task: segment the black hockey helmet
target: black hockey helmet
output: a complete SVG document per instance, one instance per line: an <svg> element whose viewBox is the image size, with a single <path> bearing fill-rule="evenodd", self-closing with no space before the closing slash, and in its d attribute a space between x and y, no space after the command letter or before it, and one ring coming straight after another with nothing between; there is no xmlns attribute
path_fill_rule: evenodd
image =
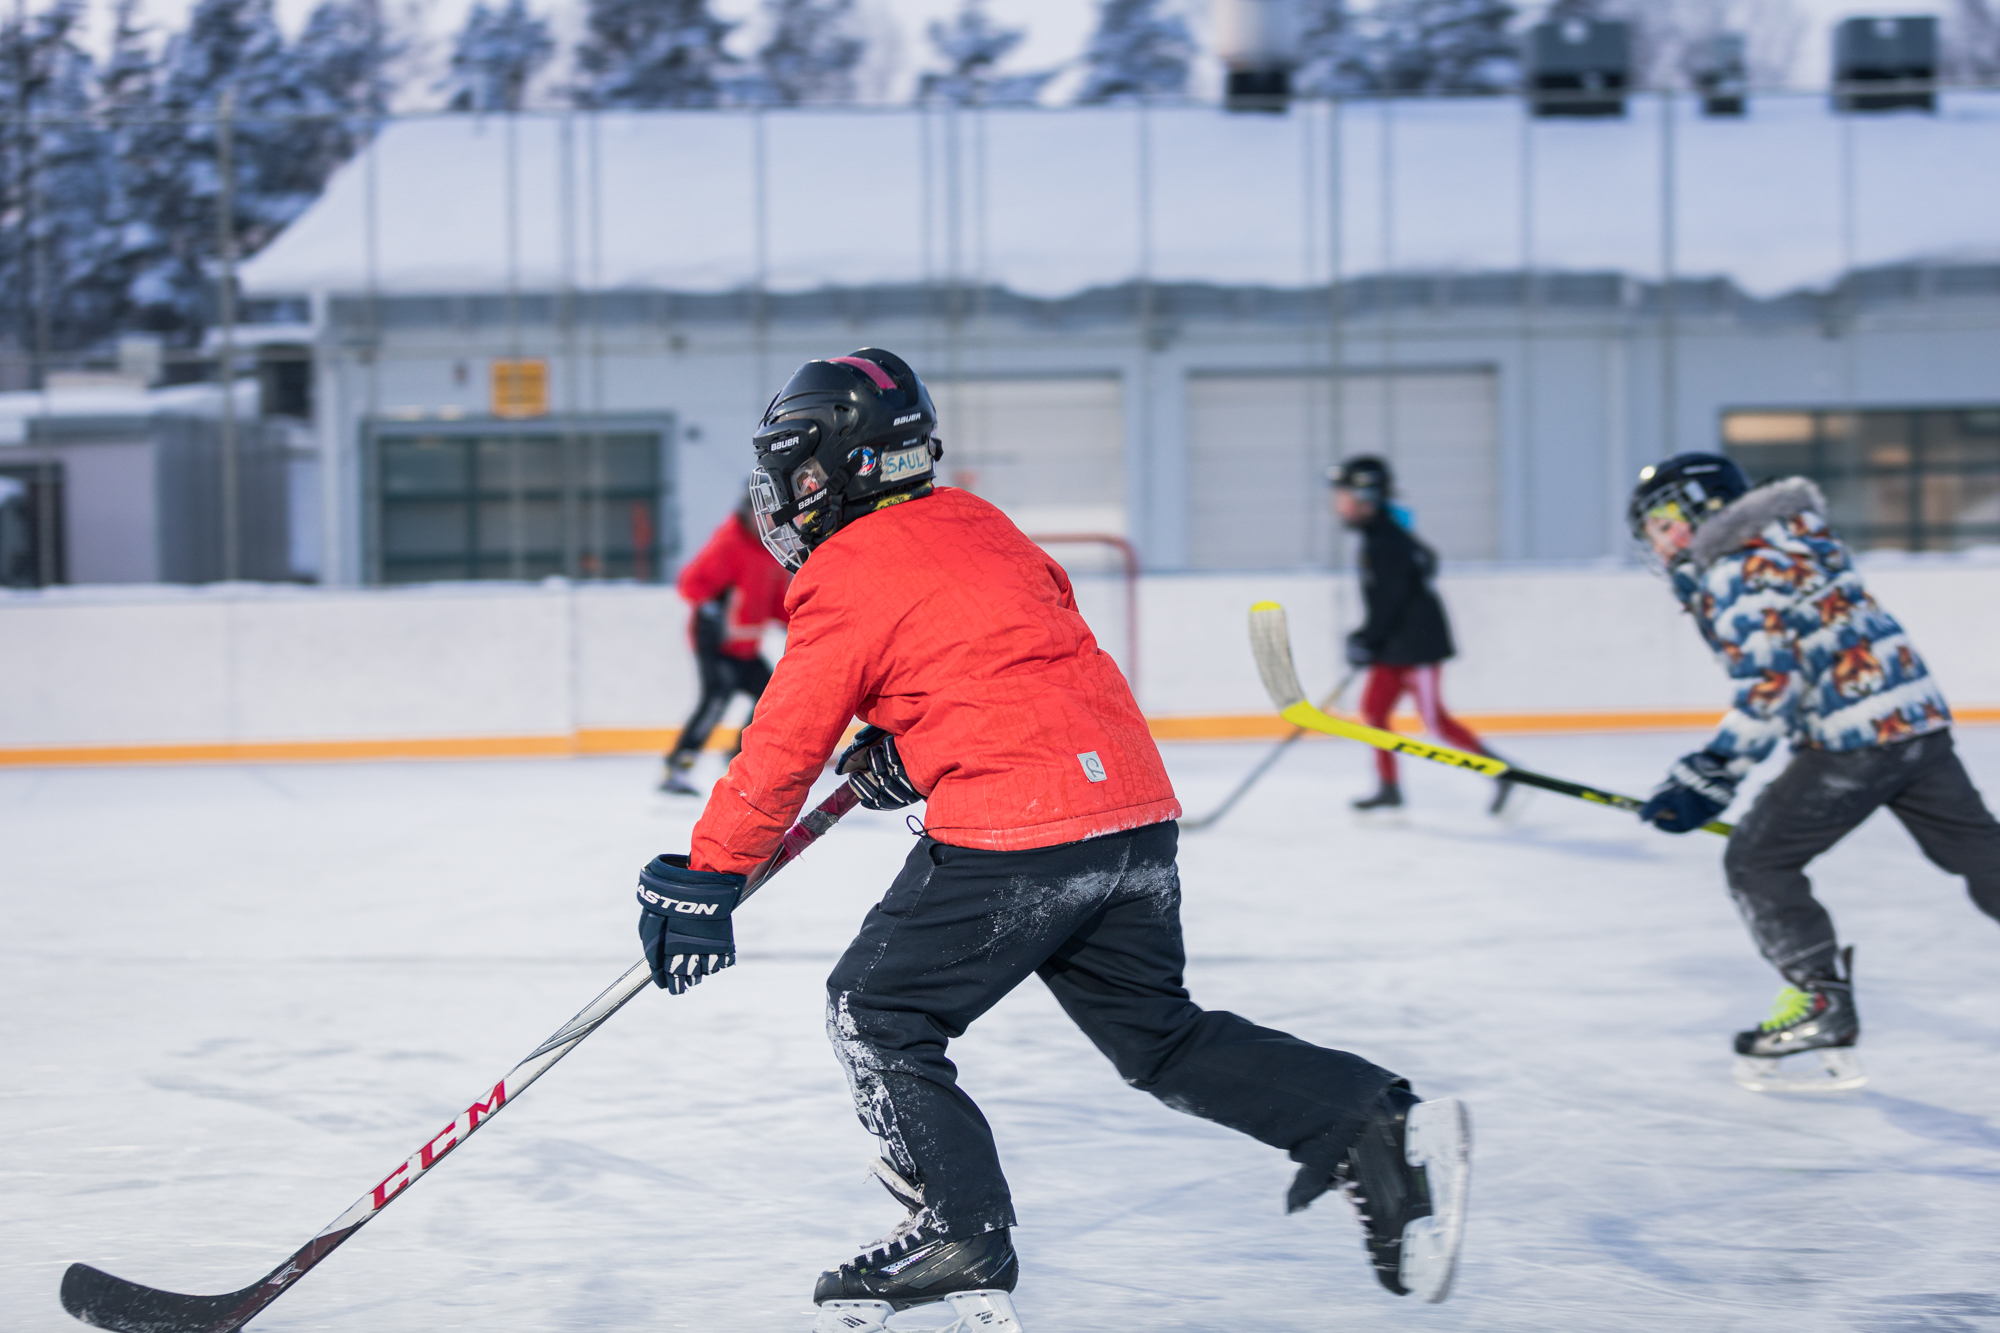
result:
<svg viewBox="0 0 2000 1333"><path fill-rule="evenodd" d="M1357 455L1328 470L1329 486L1355 492L1360 499L1381 507L1393 493L1393 477L1388 461L1373 455Z"/></svg>
<svg viewBox="0 0 2000 1333"><path fill-rule="evenodd" d="M1628 507L1628 526L1635 541L1646 544L1646 521L1653 517L1676 518L1694 529L1752 488L1741 466L1723 455L1688 451L1642 469Z"/></svg>
<svg viewBox="0 0 2000 1333"><path fill-rule="evenodd" d="M867 347L847 356L806 362L772 400L752 441L757 456L749 487L760 536L776 560L796 572L813 549L858 515L919 494L933 484L933 464L943 450L933 435L938 419L929 393L909 365L891 352Z"/></svg>

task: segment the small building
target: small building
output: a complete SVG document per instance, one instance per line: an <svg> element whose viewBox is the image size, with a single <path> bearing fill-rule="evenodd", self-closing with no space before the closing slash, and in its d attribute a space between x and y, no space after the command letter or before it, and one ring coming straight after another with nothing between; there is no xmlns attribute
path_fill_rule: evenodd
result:
<svg viewBox="0 0 2000 1333"><path fill-rule="evenodd" d="M1945 93L1936 113L1843 117L1819 98L1754 98L1743 117L1704 118L1696 101L1631 95L1620 119L1538 119L1511 99L1295 104L1286 115L1229 116L1213 108L927 109L453 116L394 122L242 276L251 295L308 312L319 576L335 584L548 576L658 578L735 502L762 407L799 361L879 344L909 357L939 397L947 479L989 495L1032 533L1121 536L1156 570L1298 569L1342 558L1322 479L1334 460L1365 449L1393 460L1424 535L1454 561L1626 560L1623 499L1640 464L1679 449L1729 447L1758 472L1805 469L1829 485L1837 520L1867 544L1930 550L2000 541L2000 173L1964 169L2000 155L2000 96Z"/></svg>
<svg viewBox="0 0 2000 1333"><path fill-rule="evenodd" d="M233 577L272 583L311 578L319 555L317 533L311 528L318 457L305 421L264 413L257 381L245 378L236 385L234 422L224 426L222 390L212 383L149 389L142 380L110 376L53 376L45 391L0 393L0 587L34 587L65 583L206 583L231 574L228 546L235 545ZM234 436L235 476L226 476L223 441ZM224 520L225 498L234 494L235 532Z"/></svg>

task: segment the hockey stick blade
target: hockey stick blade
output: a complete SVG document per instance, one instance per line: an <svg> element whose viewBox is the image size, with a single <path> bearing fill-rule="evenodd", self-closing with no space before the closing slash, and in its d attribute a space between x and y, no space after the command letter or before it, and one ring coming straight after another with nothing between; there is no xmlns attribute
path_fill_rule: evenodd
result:
<svg viewBox="0 0 2000 1333"><path fill-rule="evenodd" d="M1328 715L1306 700L1293 667L1288 630L1282 606L1269 601L1254 604L1250 613L1251 643L1268 692L1284 719L1298 726L1358 741L1392 753L1405 754L1602 805L1636 812L1644 802L1634 798L1524 769L1494 757L1412 739L1399 734ZM1733 826L1719 820L1702 824L1702 830L1728 837Z"/></svg>
<svg viewBox="0 0 2000 1333"><path fill-rule="evenodd" d="M1306 728L1294 726L1291 732L1273 746L1269 752L1231 792L1220 805L1207 815L1178 821L1182 832L1197 832L1213 826L1229 813L1240 800L1283 756L1284 752L1306 734ZM1335 706L1359 673L1359 668L1350 671L1318 705L1322 711Z"/></svg>
<svg viewBox="0 0 2000 1333"><path fill-rule="evenodd" d="M61 1282L60 1297L65 1311L86 1324L123 1333L234 1333L435 1166L650 983L650 966L642 959L540 1045L488 1091L289 1258L256 1283L233 1293L206 1296L174 1293L129 1282L82 1263L71 1264ZM746 878L744 899L826 833L859 802L851 784L844 783L789 830L776 851Z"/></svg>

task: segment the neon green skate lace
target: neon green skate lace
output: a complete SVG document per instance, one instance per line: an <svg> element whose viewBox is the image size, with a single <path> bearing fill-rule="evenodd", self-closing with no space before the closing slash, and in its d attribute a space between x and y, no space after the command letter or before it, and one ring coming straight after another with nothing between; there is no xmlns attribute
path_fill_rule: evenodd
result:
<svg viewBox="0 0 2000 1333"><path fill-rule="evenodd" d="M1811 1011L1812 994L1790 986L1781 989L1774 1001L1771 1016L1760 1025L1760 1031L1769 1032L1782 1028L1804 1017Z"/></svg>

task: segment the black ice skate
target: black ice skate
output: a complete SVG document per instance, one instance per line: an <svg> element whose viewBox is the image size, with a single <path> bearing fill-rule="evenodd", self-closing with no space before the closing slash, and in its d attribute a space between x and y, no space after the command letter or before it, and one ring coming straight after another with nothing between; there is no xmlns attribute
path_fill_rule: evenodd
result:
<svg viewBox="0 0 2000 1333"><path fill-rule="evenodd" d="M1841 951L1835 971L1808 979L1803 987L1787 986L1778 993L1771 1016L1756 1028L1735 1034L1734 1082L1749 1090L1761 1092L1836 1092L1857 1089L1868 1081L1854 1050L1861 1032L1852 987L1852 947ZM1813 1054L1818 1068L1801 1060L1788 1070L1780 1063L1789 1056Z"/></svg>
<svg viewBox="0 0 2000 1333"><path fill-rule="evenodd" d="M1021 1333L1009 1294L1018 1282L1019 1265L1006 1228L956 1238L940 1231L922 1210L922 1192L886 1163L876 1163L875 1174L910 1214L894 1231L848 1263L820 1275L813 1297L819 1311L812 1333L879 1333L892 1312L927 1303L947 1301L958 1321L949 1328L995 1333Z"/></svg>
<svg viewBox="0 0 2000 1333"><path fill-rule="evenodd" d="M1462 1103L1452 1098L1423 1102L1401 1084L1388 1088L1377 1101L1367 1123L1335 1171L1334 1182L1361 1215L1366 1245L1381 1284L1394 1294L1417 1294L1430 1303L1443 1301L1449 1293L1462 1237L1469 1176L1469 1117Z"/></svg>
<svg viewBox="0 0 2000 1333"><path fill-rule="evenodd" d="M693 784L688 775L696 760L696 754L675 752L665 759L665 774L658 788L660 792L678 795L700 795L698 788Z"/></svg>
<svg viewBox="0 0 2000 1333"><path fill-rule="evenodd" d="M1385 783L1371 796L1354 800L1350 805L1354 810L1365 813L1381 811L1400 810L1403 805L1399 784L1394 783Z"/></svg>

